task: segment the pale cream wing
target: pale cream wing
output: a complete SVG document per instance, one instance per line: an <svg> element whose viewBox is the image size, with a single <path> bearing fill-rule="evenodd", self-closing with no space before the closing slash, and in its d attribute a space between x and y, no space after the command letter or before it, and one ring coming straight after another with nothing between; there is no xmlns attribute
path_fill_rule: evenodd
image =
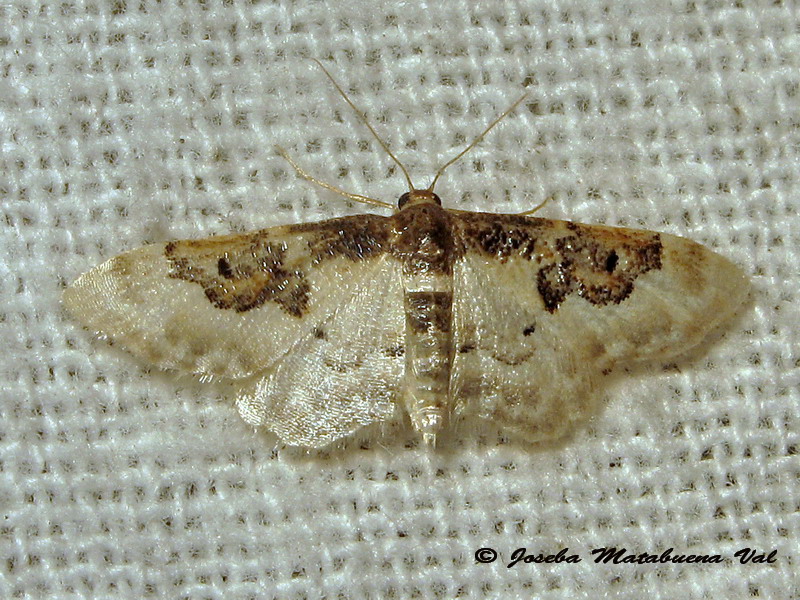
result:
<svg viewBox="0 0 800 600"><path fill-rule="evenodd" d="M404 375L404 328L403 293L399 263L386 254L373 271L371 280L359 284L347 303L342 304L325 320L320 322L275 363L266 374L241 391L236 403L241 415L249 424L265 427L276 433L286 444L308 447L321 447L346 436L372 423L388 421L398 417L398 400Z"/></svg>
<svg viewBox="0 0 800 600"><path fill-rule="evenodd" d="M740 270L727 260L691 240L658 233L506 215L455 213L455 223L464 253L454 266L454 361L450 392L457 414L482 416L531 441L561 437L592 410L593 392L602 376L621 363L651 359L665 360L693 347L740 306L750 287Z"/></svg>
<svg viewBox="0 0 800 600"><path fill-rule="evenodd" d="M248 234L150 245L119 255L81 276L64 292L64 304L68 311L87 328L109 338L143 360L161 368L178 370L208 377L243 378L262 372L328 319L380 270L387 243L387 219L379 216L361 215L314 223L276 227Z"/></svg>

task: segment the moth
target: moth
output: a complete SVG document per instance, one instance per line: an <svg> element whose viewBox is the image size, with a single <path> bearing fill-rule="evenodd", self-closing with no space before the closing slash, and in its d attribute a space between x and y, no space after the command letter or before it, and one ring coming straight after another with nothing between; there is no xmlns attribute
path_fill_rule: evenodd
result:
<svg viewBox="0 0 800 600"><path fill-rule="evenodd" d="M528 442L559 438L587 416L605 375L617 367L644 360L665 361L693 347L736 311L749 289L745 276L731 261L686 238L649 231L584 224L520 215L457 211L444 208L433 188L444 169L480 141L521 99L499 117L461 153L439 170L428 189L416 189L404 168L332 78L334 84L402 170L410 184L391 216L362 215L270 228L251 233L153 244L118 255L78 278L64 293L64 306L81 324L121 345L137 357L158 368L234 382L238 411L248 424L269 429L288 445L319 449L370 425L397 420L407 413L411 425L430 445L452 421L468 417L487 420ZM310 176L289 158L300 175L356 200L387 206L392 205L339 190Z"/></svg>

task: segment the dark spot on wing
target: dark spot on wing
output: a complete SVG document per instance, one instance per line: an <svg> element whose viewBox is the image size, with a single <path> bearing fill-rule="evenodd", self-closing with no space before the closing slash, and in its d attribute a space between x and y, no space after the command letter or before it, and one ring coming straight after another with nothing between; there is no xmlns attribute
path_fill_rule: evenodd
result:
<svg viewBox="0 0 800 600"><path fill-rule="evenodd" d="M613 249L608 255L606 259L605 268L608 273L613 273L617 265L619 260L618 256Z"/></svg>
<svg viewBox="0 0 800 600"><path fill-rule="evenodd" d="M363 360L359 357L348 358L339 352L334 352L336 353L324 357L323 364L328 368L336 373L343 374L358 370L364 365Z"/></svg>
<svg viewBox="0 0 800 600"><path fill-rule="evenodd" d="M405 352L405 345L399 344L394 346L390 347L384 349L384 355L388 357L400 357L404 356Z"/></svg>
<svg viewBox="0 0 800 600"><path fill-rule="evenodd" d="M533 261L536 265L533 284L548 311L554 313L569 295L576 295L593 304L601 306L623 302L633 292L637 278L647 272L661 269L662 246L659 234L652 232L548 220L514 215L497 215L485 213L457 213L452 216L464 251L477 252L502 264L512 259Z"/></svg>
<svg viewBox="0 0 800 600"><path fill-rule="evenodd" d="M522 334L526 337L532 335L536 330L535 324L530 324L523 329Z"/></svg>
<svg viewBox="0 0 800 600"><path fill-rule="evenodd" d="M322 328L316 327L312 330L312 334L315 339L319 339L324 340L326 339L326 333Z"/></svg>
<svg viewBox="0 0 800 600"><path fill-rule="evenodd" d="M458 352L461 354L465 354L473 351L477 348L476 344L472 343L467 343L460 346Z"/></svg>
<svg viewBox="0 0 800 600"><path fill-rule="evenodd" d="M218 274L227 279L233 279L234 275L229 262L225 257L221 257L218 262Z"/></svg>
<svg viewBox="0 0 800 600"><path fill-rule="evenodd" d="M604 343L600 340L594 340L589 344L587 355L591 358L595 360L605 355L607 351Z"/></svg>
<svg viewBox="0 0 800 600"><path fill-rule="evenodd" d="M342 374L346 373L348 370L347 366L341 362L328 359L324 361L325 366L337 373Z"/></svg>
<svg viewBox="0 0 800 600"><path fill-rule="evenodd" d="M508 349L510 350L514 350L514 352L504 352L499 348L494 348L490 356L495 360L507 366L517 366L526 362L532 358L535 353L534 349L528 349L525 351L519 351L522 349Z"/></svg>

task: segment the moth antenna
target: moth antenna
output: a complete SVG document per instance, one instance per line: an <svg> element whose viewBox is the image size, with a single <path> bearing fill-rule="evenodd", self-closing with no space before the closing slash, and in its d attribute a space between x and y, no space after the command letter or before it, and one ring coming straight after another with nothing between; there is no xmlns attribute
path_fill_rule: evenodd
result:
<svg viewBox="0 0 800 600"><path fill-rule="evenodd" d="M362 203L372 205L393 209L393 205L382 201L361 195L347 192L326 182L322 181L311 175L298 165L285 149L280 146L276 146L277 150L281 155L295 170L301 177L313 183L351 200Z"/></svg>
<svg viewBox="0 0 800 600"><path fill-rule="evenodd" d="M527 92L519 98L507 109L487 126L484 131L477 136L468 146L453 158L440 167L427 190L433 192L435 185L442 174L446 169L458 160L479 143L494 127L517 107L528 95Z"/></svg>
<svg viewBox="0 0 800 600"><path fill-rule="evenodd" d="M356 107L354 103L349 98L342 88L318 59L311 58L323 71L332 83L339 93L354 111L359 118L366 126L384 150L393 160L399 167L404 175L410 187L410 192L417 189L414 185L407 170L395 155L391 151L388 146L380 137L369 122L365 113Z"/></svg>

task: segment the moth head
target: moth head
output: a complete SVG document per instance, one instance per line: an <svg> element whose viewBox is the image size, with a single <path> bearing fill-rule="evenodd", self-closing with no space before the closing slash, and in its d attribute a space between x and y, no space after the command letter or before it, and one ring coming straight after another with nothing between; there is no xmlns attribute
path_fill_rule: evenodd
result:
<svg viewBox="0 0 800 600"><path fill-rule="evenodd" d="M414 189L401 195L398 201L398 209L402 209L407 206L426 203L433 203L441 207L442 203L441 200L437 194L429 190L418 190Z"/></svg>

